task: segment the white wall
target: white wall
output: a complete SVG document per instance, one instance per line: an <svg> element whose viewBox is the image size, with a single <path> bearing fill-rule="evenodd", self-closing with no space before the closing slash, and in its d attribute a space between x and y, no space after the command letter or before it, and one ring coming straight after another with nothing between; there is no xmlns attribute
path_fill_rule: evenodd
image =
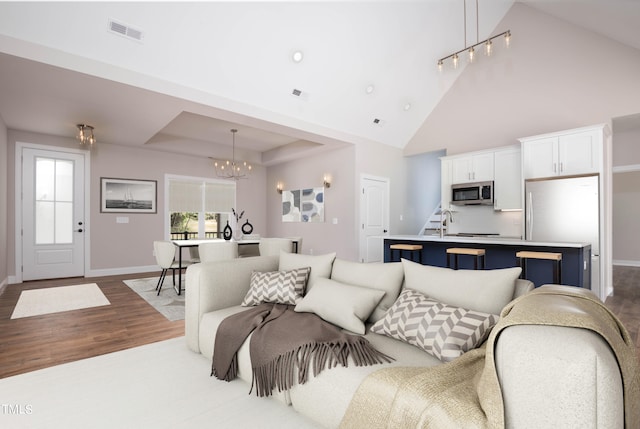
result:
<svg viewBox="0 0 640 429"><path fill-rule="evenodd" d="M630 171L613 173L612 215L613 221L613 264L620 265L640 266L640 231L638 227L638 219L640 219L640 171ZM612 157L614 168L621 169L629 168L640 170L640 129L616 129L614 120Z"/></svg>
<svg viewBox="0 0 640 429"><path fill-rule="evenodd" d="M164 224L164 173L197 177L216 177L210 159L98 142L97 148L91 152L90 207L89 219L90 249L90 275L104 275L131 272L150 267L155 269L156 263L152 253L152 241L165 238ZM157 214L128 214L129 224L116 224L116 217L123 214L100 213L100 177L108 177L156 180L158 189ZM14 182L14 163L15 143L20 142L78 148L76 139L12 130L8 131L8 204L10 208L8 215L8 236L6 249L9 249L8 264L9 275L15 275L15 256L13 251L15 247ZM257 231L266 229L266 220L264 195L266 171L261 167L256 167L252 178L237 184L237 208L244 211Z"/></svg>
<svg viewBox="0 0 640 429"><path fill-rule="evenodd" d="M441 196L441 163L439 158L446 155L446 152L443 150L407 157L406 162L407 179L406 180L406 202L404 208L404 220L401 233L412 234L422 234L422 229L434 209L440 204Z"/></svg>
<svg viewBox="0 0 640 429"><path fill-rule="evenodd" d="M638 222L640 218L640 171L617 173L613 175L613 256L614 264L621 265L625 265L640 266L640 244L638 228Z"/></svg>

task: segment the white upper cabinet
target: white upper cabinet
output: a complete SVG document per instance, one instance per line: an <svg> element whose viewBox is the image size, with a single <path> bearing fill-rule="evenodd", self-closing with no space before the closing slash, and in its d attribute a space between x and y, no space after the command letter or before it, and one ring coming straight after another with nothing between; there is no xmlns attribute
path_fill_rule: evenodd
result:
<svg viewBox="0 0 640 429"><path fill-rule="evenodd" d="M532 137L521 139L522 147L524 175L525 179L575 175L599 172L602 149L602 127L597 128L584 129L536 137Z"/></svg>
<svg viewBox="0 0 640 429"><path fill-rule="evenodd" d="M522 210L521 153L520 148L510 148L496 151L494 155L495 168L494 189L494 210Z"/></svg>
<svg viewBox="0 0 640 429"><path fill-rule="evenodd" d="M470 154L451 158L451 168L452 180L454 184L474 182L490 181L494 180L494 159L493 152L488 153Z"/></svg>

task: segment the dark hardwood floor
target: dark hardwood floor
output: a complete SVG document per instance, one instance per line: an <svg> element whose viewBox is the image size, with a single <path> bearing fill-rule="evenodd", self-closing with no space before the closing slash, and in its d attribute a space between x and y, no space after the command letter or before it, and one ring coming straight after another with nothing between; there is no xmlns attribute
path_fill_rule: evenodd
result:
<svg viewBox="0 0 640 429"><path fill-rule="evenodd" d="M8 286L0 297L0 378L6 377L64 363L117 351L184 335L184 321L170 322L122 282L127 279L149 277L159 273L140 274L94 278L81 278L26 282L22 284ZM112 305L12 320L10 318L21 290L96 282ZM613 273L615 294L607 299L606 304L622 321L634 340L640 358L640 268L615 266Z"/></svg>
<svg viewBox="0 0 640 429"><path fill-rule="evenodd" d="M0 378L27 372L68 362L113 352L184 335L184 321L169 321L132 290L124 284L122 280L155 276L160 273L141 273L125 276L119 276L49 280L28 282L8 286L0 297ZM11 320L10 317L22 290L79 284L96 283L112 305ZM165 286L171 282L169 277Z"/></svg>

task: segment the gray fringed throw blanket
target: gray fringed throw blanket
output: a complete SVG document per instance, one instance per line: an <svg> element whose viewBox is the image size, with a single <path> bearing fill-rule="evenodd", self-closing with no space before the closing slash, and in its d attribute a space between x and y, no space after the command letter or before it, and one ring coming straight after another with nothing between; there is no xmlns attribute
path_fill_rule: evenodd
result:
<svg viewBox="0 0 640 429"><path fill-rule="evenodd" d="M237 351L249 335L253 332L250 342L250 352L252 367L252 390L255 385L257 396L269 396L275 387L280 391L290 389L294 383L296 370L298 384L307 382L311 366L315 376L326 368L331 368L339 365L347 367L349 355L357 366L366 366L394 360L375 349L364 337L348 334L312 313L296 313L291 305L264 303L247 310L225 318L220 325L216 334L212 368L212 374L221 380L230 381L236 377L238 368L237 359Z"/></svg>

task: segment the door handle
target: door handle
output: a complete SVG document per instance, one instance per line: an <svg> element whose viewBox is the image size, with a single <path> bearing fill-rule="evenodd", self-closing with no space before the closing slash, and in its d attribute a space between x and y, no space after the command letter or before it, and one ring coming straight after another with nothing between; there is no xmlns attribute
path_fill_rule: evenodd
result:
<svg viewBox="0 0 640 429"><path fill-rule="evenodd" d="M83 232L83 229L79 229L77 230L75 231L77 232Z"/></svg>
<svg viewBox="0 0 640 429"><path fill-rule="evenodd" d="M384 228L383 233L387 233L388 231L389 230L385 229Z"/></svg>

